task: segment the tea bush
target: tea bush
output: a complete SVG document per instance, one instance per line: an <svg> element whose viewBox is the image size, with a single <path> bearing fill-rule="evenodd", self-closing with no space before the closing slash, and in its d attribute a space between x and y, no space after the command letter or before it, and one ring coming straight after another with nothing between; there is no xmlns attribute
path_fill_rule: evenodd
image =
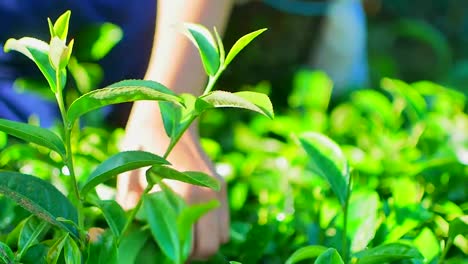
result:
<svg viewBox="0 0 468 264"><path fill-rule="evenodd" d="M218 78L237 54L266 29L257 30L240 38L226 54L215 28L213 34L201 25L185 24L185 32L197 48L209 81L201 96L186 94L178 95L160 83L144 80L123 80L98 90L86 91L78 98L68 98L65 91L68 70L77 70L76 65L70 68L69 63L76 60L72 55L74 40L67 41L71 11L67 11L53 23L48 19L50 38L49 43L30 37L7 40L4 46L5 52L16 51L24 55L34 63L43 75L58 106L62 121L55 132L39 126L0 118L0 131L32 144L36 151L25 145L7 147L0 176L0 198L3 206L0 236L0 262L5 263L127 263L134 262L149 236L141 237L150 232L161 251L152 261L183 263L188 259L192 247L193 225L201 216L218 206L220 202L215 200L189 206L161 180L169 179L209 188L219 191L222 186L218 180L201 172L176 170L166 159L194 120L209 109L220 107L244 108L273 118L273 110L269 98L263 94L252 92L232 93L212 90ZM165 131L170 139L169 145L162 157L145 151L127 151L108 154L106 150L116 150L116 148L96 147L104 142L109 142L109 138L100 138L99 130L89 133L81 129L79 119L91 111L110 105L140 100L158 100ZM102 196L103 191L96 191L98 185L114 180L118 174L145 167L147 184L135 208L127 212L110 196ZM161 187L161 192L149 192L157 184ZM29 164L28 157L39 161ZM143 221L145 225L138 225L136 218ZM18 205L25 209L18 211Z"/></svg>
<svg viewBox="0 0 468 264"><path fill-rule="evenodd" d="M296 74L287 109L278 111L273 119L236 112L213 110L204 114L200 124L204 147L216 164L217 172L227 180L229 188L229 202L231 213L231 240L208 263L299 263L464 263L468 261L467 177L468 173L468 120L466 100L463 94L437 84L424 81L409 84L393 79L383 79L380 89L353 91L346 100L339 102L331 100L333 84L324 73L301 71ZM177 247L154 229L170 201L181 201L169 190L155 194L143 202L154 204L153 224L145 214L152 213L151 206L142 206L145 210L126 213L111 199L115 190L115 182L109 177L99 181L96 192L92 189L82 207L86 227L75 237L60 229L53 228L8 198L9 192L0 197L0 263L42 263L46 262L75 263L143 263L158 261L180 262L187 256L185 251L180 259L171 253ZM35 176L51 183L64 193L70 193L69 170L63 163L60 144L53 145L59 154L33 140L31 145L0 133L0 172L13 171ZM123 130L86 127L73 133L69 141L74 161L75 175L81 191L88 178L118 150L117 146ZM218 76L216 63L205 52L204 65L210 79L206 92L210 92ZM260 93L256 100L251 99L258 108L248 106L272 118L268 104L259 103ZM252 89L262 93L269 90L268 83L261 83ZM69 221L57 218L48 220L65 226L75 226ZM192 210L199 214L215 205L208 204ZM169 135L181 131L165 123ZM129 214L137 218L124 231ZM192 33L195 40L206 32L202 30ZM174 107L166 104L168 117L177 118L168 114ZM183 103L187 103L191 97L185 95ZM21 139L28 135L13 134ZM216 39L218 49L223 44ZM64 135L60 127L56 132Z"/></svg>
<svg viewBox="0 0 468 264"><path fill-rule="evenodd" d="M222 259L238 260L243 263L293 263L299 260L314 258L329 248L336 248L342 255L345 263L466 263L468 248L467 232L468 122L466 99L463 94L431 82L423 81L409 84L393 79L383 79L380 89L363 89L352 92L344 102L331 101L332 83L324 73L301 71L296 74L292 91L288 99L289 107L283 112L277 111L275 119L271 120L255 116L247 125L237 114L226 112L213 112L205 116L201 125L206 149L217 162L218 171L228 180L232 225L231 242L223 248L215 263ZM343 222L344 211L343 204L347 189L340 185L339 179L333 179L333 167L320 172L329 159L342 172L344 159L350 163L350 196L346 228ZM326 135L336 141L346 158L342 159L334 144L321 135ZM255 88L263 91L268 90L268 84L262 83ZM310 146L321 147L325 158Z"/></svg>

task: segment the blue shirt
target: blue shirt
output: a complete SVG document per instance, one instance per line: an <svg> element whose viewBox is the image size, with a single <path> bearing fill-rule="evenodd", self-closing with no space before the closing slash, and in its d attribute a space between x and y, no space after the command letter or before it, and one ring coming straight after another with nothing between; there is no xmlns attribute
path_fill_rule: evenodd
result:
<svg viewBox="0 0 468 264"><path fill-rule="evenodd" d="M106 57L99 62L104 71L104 80L101 87L119 80L131 78L143 78L150 56L154 33L156 10L156 0L129 1L125 0L14 0L1 0L0 6L0 117L18 121L26 121L31 114L37 115L40 119L43 126L50 126L58 115L58 111L55 102L48 102L37 95L24 93L18 94L13 87L13 82L19 77L41 76L39 71L32 62L15 52L3 53L3 45L8 38L20 38L25 36L34 37L46 41L50 39L47 22L47 16L53 21L66 10L72 10L69 34L69 39L73 38L75 34L88 25L97 23L110 22L120 26L125 34L122 39Z"/></svg>

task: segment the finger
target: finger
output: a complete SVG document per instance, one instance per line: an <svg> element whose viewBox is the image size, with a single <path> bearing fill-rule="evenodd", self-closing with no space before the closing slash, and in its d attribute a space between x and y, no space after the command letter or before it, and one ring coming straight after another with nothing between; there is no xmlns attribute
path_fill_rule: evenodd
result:
<svg viewBox="0 0 468 264"><path fill-rule="evenodd" d="M127 210L131 209L137 205L140 196L143 191L143 189L139 182L137 178L139 172L140 171L136 170L128 172L124 173L118 176L117 181L117 186L116 201L121 205L123 209Z"/></svg>

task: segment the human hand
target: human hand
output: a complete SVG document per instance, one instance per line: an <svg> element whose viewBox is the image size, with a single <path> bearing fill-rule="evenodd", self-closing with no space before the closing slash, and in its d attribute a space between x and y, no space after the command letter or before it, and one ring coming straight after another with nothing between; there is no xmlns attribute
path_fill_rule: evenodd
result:
<svg viewBox="0 0 468 264"><path fill-rule="evenodd" d="M192 204L201 203L216 199L220 202L221 206L205 215L198 221L194 227L194 238L191 258L196 259L205 259L217 252L221 244L227 242L229 238L229 214L226 196L226 185L223 179L216 174L211 163L200 146L197 135L193 129L189 129L186 134L182 137L171 153L168 159L175 168L181 171L200 171L217 178L221 183L221 191L217 192L207 188L192 185L175 181L168 181L166 182L173 190L184 198L187 203ZM157 115L153 116L143 115L145 116L134 117L129 120L122 148L126 150L136 149L151 152L160 155L164 152L169 140L164 132ZM145 169L142 169L119 175L117 185L117 201L121 204L124 209L131 209L136 205L146 185ZM154 106L154 104L146 103L142 103L148 107Z"/></svg>

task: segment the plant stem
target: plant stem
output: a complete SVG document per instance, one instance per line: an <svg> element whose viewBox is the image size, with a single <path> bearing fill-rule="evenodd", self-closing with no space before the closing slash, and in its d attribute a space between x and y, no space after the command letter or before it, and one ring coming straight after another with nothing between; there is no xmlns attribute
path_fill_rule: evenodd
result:
<svg viewBox="0 0 468 264"><path fill-rule="evenodd" d="M163 156L164 159L167 159L169 155L182 136L190 126L196 118L198 116L195 114L193 114L188 121L184 123L181 129L175 136L171 137L170 143L165 152ZM153 186L149 183L144 190L136 206L132 210L121 233L121 234L117 241L117 245L118 245L126 232L130 225L133 221L142 204L142 197L150 192ZM209 93L213 87L223 70L221 68L212 78L210 75L209 81L207 85L203 94Z"/></svg>
<svg viewBox="0 0 468 264"><path fill-rule="evenodd" d="M348 262L348 249L347 232L348 218L348 214L349 202L351 194L351 174L350 177L349 182L347 188L347 193L345 203L343 209L344 212L343 225L342 248L342 256L345 264L349 263Z"/></svg>
<svg viewBox="0 0 468 264"><path fill-rule="evenodd" d="M210 92L213 88L219 77L224 70L224 68L222 67L220 67L217 72L214 76L209 76L208 84L207 85L203 93L203 95L205 95Z"/></svg>
<svg viewBox="0 0 468 264"><path fill-rule="evenodd" d="M66 151L66 155L64 158L64 162L69 171L71 179L71 190L67 190L74 195L75 205L78 210L78 225L81 230L84 226L84 223L82 215L82 206L78 186L74 169L73 160L73 154L71 144L71 133L72 127L69 127L65 107L62 91L60 79L60 71L56 69L56 97L62 118L64 130L64 138Z"/></svg>
<svg viewBox="0 0 468 264"><path fill-rule="evenodd" d="M440 264L442 264L443 263L448 252L453 243L453 239L449 238L448 238L447 242L442 253L441 254L441 255L437 263Z"/></svg>
<svg viewBox="0 0 468 264"><path fill-rule="evenodd" d="M144 190L142 195L138 201L137 205L134 207L130 213L129 217L128 217L124 227L123 228L121 233L117 240L117 245L119 245L124 235L127 231L137 214L142 205L143 200L143 196L147 194L153 187L153 185L152 184L148 184Z"/></svg>
<svg viewBox="0 0 468 264"><path fill-rule="evenodd" d="M188 129L193 122L197 116L196 115L192 115L192 116L184 125L178 134L171 138L169 145L165 152L163 156L164 159L167 159L170 153L178 142L187 129Z"/></svg>

